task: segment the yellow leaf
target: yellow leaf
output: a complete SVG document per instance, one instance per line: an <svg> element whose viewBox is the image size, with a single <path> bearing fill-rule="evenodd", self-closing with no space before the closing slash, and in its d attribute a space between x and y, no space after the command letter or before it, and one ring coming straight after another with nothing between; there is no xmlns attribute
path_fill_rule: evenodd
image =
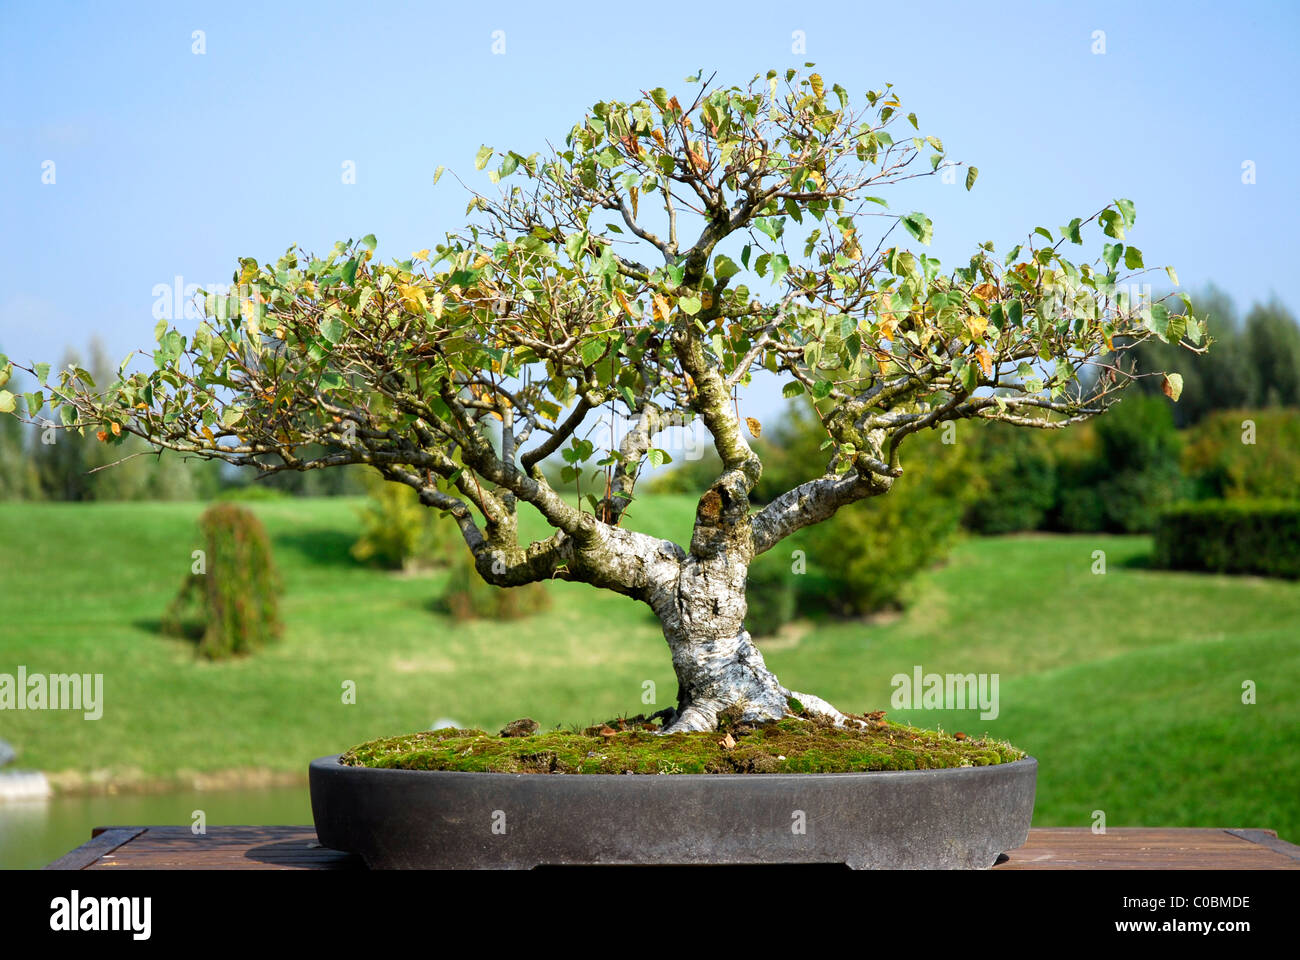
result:
<svg viewBox="0 0 1300 960"><path fill-rule="evenodd" d="M110 426L114 436L120 436L121 432L121 425L116 422L112 422Z"/></svg>
<svg viewBox="0 0 1300 960"><path fill-rule="evenodd" d="M982 347L975 349L975 356L984 374L988 377L992 372L992 364L990 354Z"/></svg>
<svg viewBox="0 0 1300 960"><path fill-rule="evenodd" d="M413 313L419 313L429 309L424 290L418 286L405 284L398 284L398 291L404 308Z"/></svg>
<svg viewBox="0 0 1300 960"><path fill-rule="evenodd" d="M420 261L427 261L429 257L430 251L427 247L423 249L415 252L411 256L412 260L419 262Z"/></svg>
<svg viewBox="0 0 1300 960"><path fill-rule="evenodd" d="M440 292L433 295L430 305L430 309L435 319L440 320L443 315L445 307L445 296Z"/></svg>
<svg viewBox="0 0 1300 960"><path fill-rule="evenodd" d="M754 438L758 438L760 436L762 428L761 422L752 417L746 417L745 420L750 433Z"/></svg>
<svg viewBox="0 0 1300 960"><path fill-rule="evenodd" d="M635 220L638 215L639 190L635 187L629 187L629 194L631 202L633 219Z"/></svg>
<svg viewBox="0 0 1300 960"><path fill-rule="evenodd" d="M653 297L653 307L655 319L665 323L668 322L671 310L670 306L666 300L662 295L655 293Z"/></svg>
<svg viewBox="0 0 1300 960"><path fill-rule="evenodd" d="M967 325L972 337L977 339L983 336L987 329L989 321L987 317L980 314L972 314L966 318Z"/></svg>
<svg viewBox="0 0 1300 960"><path fill-rule="evenodd" d="M635 316L630 304L626 296L621 288L615 287L615 294L618 301L623 310L630 316Z"/></svg>

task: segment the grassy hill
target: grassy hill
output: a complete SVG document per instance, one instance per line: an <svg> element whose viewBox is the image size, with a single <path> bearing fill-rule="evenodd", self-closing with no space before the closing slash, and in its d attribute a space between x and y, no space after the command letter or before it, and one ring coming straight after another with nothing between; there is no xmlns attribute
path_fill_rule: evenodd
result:
<svg viewBox="0 0 1300 960"><path fill-rule="evenodd" d="M157 620L185 574L198 541L199 504L0 504L0 537L8 563L0 579L0 671L104 673L105 708L99 721L61 712L0 713L0 735L18 747L22 767L129 778L252 767L299 772L309 759L376 737L424 728L441 718L492 729L525 714L546 725L591 721L641 709L642 684L654 680L661 707L673 701L676 685L662 638L649 612L630 600L577 585L553 583L554 608L546 614L510 624L458 623L432 609L444 575L405 577L357 566L347 552L358 527L355 500L285 500L252 505L269 529L286 586L283 641L250 659L223 664L198 661L189 643L157 634ZM903 615L873 622L806 624L763 642L769 663L789 686L817 693L849 710L890 709L891 677L920 665L926 672L999 674L1000 716L982 722L974 712L892 711L891 719L1008 738L1041 762L1036 824L1085 826L1099 808L1110 825L1267 826L1294 840L1300 833L1300 583L1157 572L1143 568L1146 538L1037 536L966 541L947 565L922 576L914 605ZM694 507L688 498L659 497L633 507L632 526L684 542ZM1240 703L1244 680L1257 683L1258 704ZM1097 549L1107 551L1107 574L1090 572ZM357 703L342 703L344 681L356 682Z"/></svg>

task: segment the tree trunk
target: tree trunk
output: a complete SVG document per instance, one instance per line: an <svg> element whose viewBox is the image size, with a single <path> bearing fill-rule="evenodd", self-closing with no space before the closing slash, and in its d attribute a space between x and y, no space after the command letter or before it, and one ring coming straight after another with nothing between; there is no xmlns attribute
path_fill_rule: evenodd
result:
<svg viewBox="0 0 1300 960"><path fill-rule="evenodd" d="M662 731L666 733L716 730L719 713L734 707L739 708L739 721L771 721L793 714L788 701L795 698L808 713L842 723L846 718L825 700L786 689L766 666L762 655L745 628L747 564L736 563L724 553L705 560L692 555L683 559L677 580L651 604L661 619L679 685L676 714Z"/></svg>

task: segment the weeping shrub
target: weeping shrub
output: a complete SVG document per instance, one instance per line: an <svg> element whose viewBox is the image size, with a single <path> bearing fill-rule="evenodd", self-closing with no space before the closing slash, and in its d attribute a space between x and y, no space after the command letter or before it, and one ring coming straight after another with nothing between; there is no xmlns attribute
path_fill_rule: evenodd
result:
<svg viewBox="0 0 1300 960"><path fill-rule="evenodd" d="M278 613L278 598L283 586L273 564L269 540L260 521L247 509L231 502L219 502L205 511L198 522L206 544L202 562L186 578L178 594L165 613L160 627L165 633L198 639L198 653L212 660L254 652L279 636L281 625Z"/></svg>
<svg viewBox="0 0 1300 960"><path fill-rule="evenodd" d="M544 585L537 582L518 587L503 588L492 585L483 580L475 568L472 554L466 549L456 550L447 585L441 599L443 605L456 620L485 619L501 621L518 619L549 609L551 598Z"/></svg>

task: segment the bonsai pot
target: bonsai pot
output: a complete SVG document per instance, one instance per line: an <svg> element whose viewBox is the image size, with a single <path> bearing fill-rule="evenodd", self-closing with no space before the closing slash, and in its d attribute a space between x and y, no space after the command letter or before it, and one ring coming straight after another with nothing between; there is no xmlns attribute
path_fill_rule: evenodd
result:
<svg viewBox="0 0 1300 960"><path fill-rule="evenodd" d="M322 845L360 855L370 868L530 868L546 865L647 865L844 864L853 869L894 868L964 869L992 867L999 855L1026 842L1033 809L1037 763L1031 756L1006 764L913 771L815 774L673 774L667 775L519 774L388 769L343 765L332 755L312 761L308 775L316 831Z"/></svg>

